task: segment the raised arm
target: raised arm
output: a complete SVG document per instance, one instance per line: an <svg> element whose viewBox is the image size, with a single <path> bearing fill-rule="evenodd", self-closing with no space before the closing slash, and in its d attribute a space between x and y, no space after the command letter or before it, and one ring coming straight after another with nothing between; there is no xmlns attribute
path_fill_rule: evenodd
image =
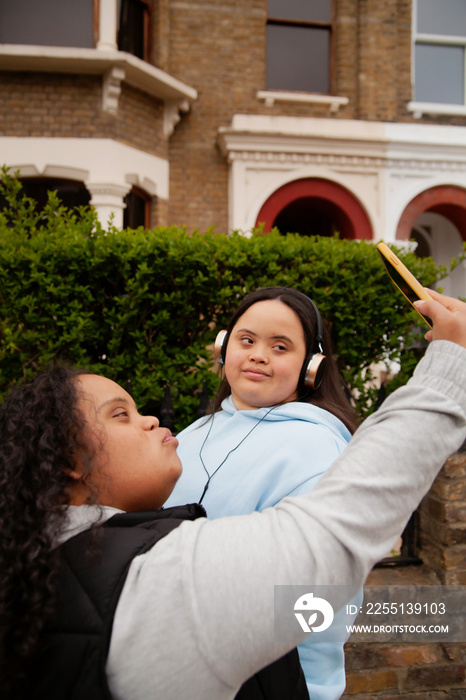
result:
<svg viewBox="0 0 466 700"><path fill-rule="evenodd" d="M137 677L142 697L158 689L166 699L214 697L220 700L233 698L242 681L301 641L302 635L298 629L286 640L274 641L274 584L320 584L361 585L375 562L383 556L400 533L446 459L466 439L466 349L445 341L432 343L410 382L388 398L380 409L362 425L347 448L308 496L287 499L260 514L183 524L131 567L115 621L108 667L112 686L118 697L131 697L131 685ZM336 597L332 604L345 604Z"/></svg>

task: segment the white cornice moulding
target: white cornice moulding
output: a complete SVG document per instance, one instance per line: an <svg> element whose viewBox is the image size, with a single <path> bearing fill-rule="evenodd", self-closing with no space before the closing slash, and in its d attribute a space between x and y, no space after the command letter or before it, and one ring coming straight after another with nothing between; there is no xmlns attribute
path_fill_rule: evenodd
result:
<svg viewBox="0 0 466 700"><path fill-rule="evenodd" d="M231 126L218 128L218 144L222 153L230 162L239 161L286 163L293 165L312 164L354 168L386 167L409 171L413 170L462 172L466 171L466 130L462 127L450 127L434 125L396 124L343 120L245 115L233 115Z"/></svg>

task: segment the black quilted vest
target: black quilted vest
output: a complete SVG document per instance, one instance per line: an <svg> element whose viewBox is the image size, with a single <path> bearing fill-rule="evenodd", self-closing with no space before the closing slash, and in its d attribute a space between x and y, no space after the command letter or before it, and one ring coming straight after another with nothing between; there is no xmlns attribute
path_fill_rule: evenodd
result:
<svg viewBox="0 0 466 700"><path fill-rule="evenodd" d="M97 533L87 530L70 539L61 546L65 564L60 574L57 613L47 627L41 646L42 652L31 674L32 688L30 700L112 700L107 682L105 668L115 610L133 558L147 551L163 537L183 522L205 516L203 506L191 505L144 512L118 514L107 521ZM308 700L309 696L296 649L246 681L236 696L238 700ZM153 700L160 700L155 694Z"/></svg>

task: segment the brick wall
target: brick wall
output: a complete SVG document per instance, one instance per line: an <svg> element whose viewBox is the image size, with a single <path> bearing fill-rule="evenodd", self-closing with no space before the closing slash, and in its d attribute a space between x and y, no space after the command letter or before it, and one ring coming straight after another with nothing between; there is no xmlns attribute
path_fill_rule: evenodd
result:
<svg viewBox="0 0 466 700"><path fill-rule="evenodd" d="M168 71L198 90L199 98L194 104L190 114L182 119L170 141L170 224L185 224L189 230L204 230L215 224L220 232L227 231L228 168L216 145L218 128L229 124L234 113L259 113L261 104L255 99L255 92L265 86L265 0L239 0L233 3L220 0L203 0L193 3L170 1L170 46Z"/></svg>
<svg viewBox="0 0 466 700"><path fill-rule="evenodd" d="M35 137L71 137L75 136L90 137L109 124L99 124L99 114L100 80L93 76L67 76L52 74L47 75L23 72L6 73L2 72L0 76L0 136Z"/></svg>
<svg viewBox="0 0 466 700"><path fill-rule="evenodd" d="M405 111L405 106L399 100L399 81L407 80L400 70L401 65L411 65L406 60L407 56L410 60L411 44L411 25L406 16L410 4L396 0L388 0L382 3L377 0L361 0L358 4L358 27L356 59L358 92L356 103L357 107L356 118L371 120L394 121Z"/></svg>
<svg viewBox="0 0 466 700"><path fill-rule="evenodd" d="M420 519L422 543L422 557L425 562L438 576L442 584L449 585L466 585L466 452L459 452L448 460L429 493L423 501L420 508Z"/></svg>
<svg viewBox="0 0 466 700"><path fill-rule="evenodd" d="M466 643L353 643L349 642L346 647L347 688L344 697L350 700L369 700L373 699L396 700L464 700L466 696ZM466 585L466 451L459 451L448 460L419 509L420 532L419 555L423 562L422 566L414 566L373 569L367 584L378 585L412 584L425 585Z"/></svg>
<svg viewBox="0 0 466 700"><path fill-rule="evenodd" d="M379 644L355 645L347 651L347 689L343 697L353 700L370 700L378 698L390 700L463 700L466 696L465 673L465 645L455 644L423 644L413 645L405 643L403 645L389 644Z"/></svg>
<svg viewBox="0 0 466 700"><path fill-rule="evenodd" d="M150 217L151 227L163 226L162 227L168 226L168 204L167 200L154 197L151 200L150 213Z"/></svg>
<svg viewBox="0 0 466 700"><path fill-rule="evenodd" d="M168 148L166 139L162 137L163 103L152 98L140 91L123 84L119 103L118 114L114 115L102 112L102 78L98 76L87 76L22 72L1 72L0 77L0 136L30 137L97 138L111 138L156 155L167 158Z"/></svg>

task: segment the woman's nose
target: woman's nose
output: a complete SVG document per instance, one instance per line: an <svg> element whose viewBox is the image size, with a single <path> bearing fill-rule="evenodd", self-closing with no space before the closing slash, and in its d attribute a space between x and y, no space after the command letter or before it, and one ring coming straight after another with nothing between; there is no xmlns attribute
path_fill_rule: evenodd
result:
<svg viewBox="0 0 466 700"><path fill-rule="evenodd" d="M260 348L257 344L251 349L250 356L250 360L256 362L260 363L264 363L267 362L267 354L264 349Z"/></svg>
<svg viewBox="0 0 466 700"><path fill-rule="evenodd" d="M152 416L144 416L143 419L143 426L145 430L150 430L154 429L158 427L160 422L156 417Z"/></svg>

